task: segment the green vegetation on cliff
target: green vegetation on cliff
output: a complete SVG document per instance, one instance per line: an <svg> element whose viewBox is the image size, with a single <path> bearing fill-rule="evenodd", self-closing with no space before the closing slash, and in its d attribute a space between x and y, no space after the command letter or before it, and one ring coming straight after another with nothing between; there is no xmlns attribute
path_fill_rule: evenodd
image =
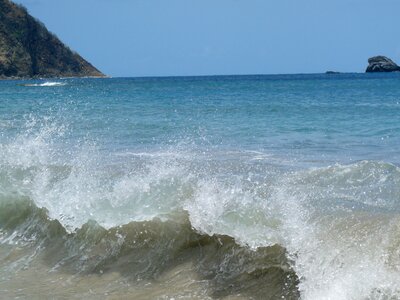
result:
<svg viewBox="0 0 400 300"><path fill-rule="evenodd" d="M42 23L29 15L25 8L8 0L0 0L0 78L4 78L21 77L25 78L36 77L78 77L91 76L100 77L104 75L98 70L76 53L72 51L57 38L54 34L50 33Z"/></svg>

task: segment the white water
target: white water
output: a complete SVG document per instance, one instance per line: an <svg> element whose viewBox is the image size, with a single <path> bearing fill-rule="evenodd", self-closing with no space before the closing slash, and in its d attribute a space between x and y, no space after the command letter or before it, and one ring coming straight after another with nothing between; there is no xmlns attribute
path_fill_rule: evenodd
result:
<svg viewBox="0 0 400 300"><path fill-rule="evenodd" d="M23 86L32 87L53 87L60 86L64 86L68 83L60 82L43 82L45 83L31 84L26 84Z"/></svg>

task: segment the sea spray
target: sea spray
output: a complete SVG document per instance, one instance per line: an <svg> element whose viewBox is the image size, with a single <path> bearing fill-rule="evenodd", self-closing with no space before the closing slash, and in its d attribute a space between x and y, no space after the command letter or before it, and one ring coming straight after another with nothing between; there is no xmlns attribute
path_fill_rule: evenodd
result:
<svg viewBox="0 0 400 300"><path fill-rule="evenodd" d="M350 165L338 165L330 167L297 172L285 178L282 184L284 188L278 189L278 198L285 204L286 218L283 222L287 237L284 245L293 261L293 267L300 280L298 287L304 299L377 299L398 298L400 294L400 276L396 269L399 263L395 248L398 243L398 208L400 170L392 164L363 161Z"/></svg>

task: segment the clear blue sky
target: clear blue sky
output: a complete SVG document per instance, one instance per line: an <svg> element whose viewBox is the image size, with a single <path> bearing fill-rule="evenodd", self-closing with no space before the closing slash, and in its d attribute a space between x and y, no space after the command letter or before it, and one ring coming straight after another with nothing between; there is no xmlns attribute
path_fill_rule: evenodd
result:
<svg viewBox="0 0 400 300"><path fill-rule="evenodd" d="M64 42L109 76L159 76L182 75L245 74L315 73L331 70L347 72L364 72L368 57L379 54L387 55L400 64L400 29L399 22L400 0L14 0L26 6L31 14L39 19Z"/></svg>

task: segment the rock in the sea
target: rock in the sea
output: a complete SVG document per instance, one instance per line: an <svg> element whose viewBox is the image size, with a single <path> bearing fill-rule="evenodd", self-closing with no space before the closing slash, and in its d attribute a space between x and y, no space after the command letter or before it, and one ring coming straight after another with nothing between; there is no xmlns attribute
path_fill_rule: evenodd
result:
<svg viewBox="0 0 400 300"><path fill-rule="evenodd" d="M390 59L384 56L375 56L370 58L369 57L368 62L369 64L366 70L366 72L391 72L400 71L400 67Z"/></svg>
<svg viewBox="0 0 400 300"><path fill-rule="evenodd" d="M21 78L44 77L84 77L88 76L99 77L105 77L102 73L79 55L71 50L58 39L54 34L50 33L42 23L29 15L25 8L8 0L0 0L0 78Z"/></svg>

